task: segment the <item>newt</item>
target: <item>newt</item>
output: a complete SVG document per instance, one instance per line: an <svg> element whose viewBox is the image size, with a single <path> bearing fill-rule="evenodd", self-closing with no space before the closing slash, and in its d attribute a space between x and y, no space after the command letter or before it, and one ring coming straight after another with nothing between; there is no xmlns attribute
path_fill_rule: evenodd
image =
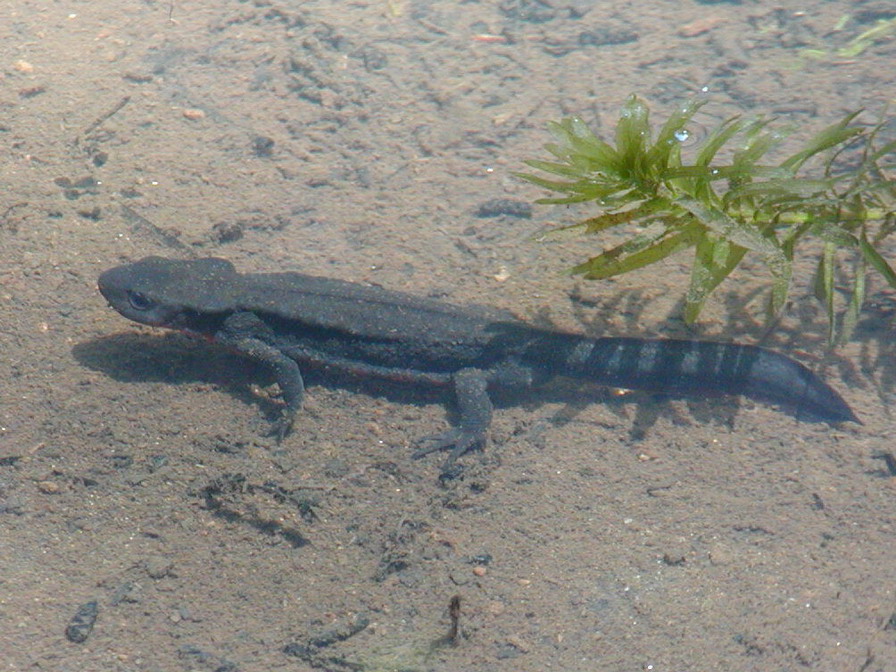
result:
<svg viewBox="0 0 896 672"><path fill-rule="evenodd" d="M490 390L532 388L556 376L585 379L607 386L679 395L742 395L786 405L802 416L833 423L859 420L841 396L804 365L780 353L753 345L706 341L625 337L591 337L535 327L502 310L479 306L461 306L383 288L294 272L270 273L239 273L230 261L218 258L179 260L152 256L101 273L98 288L111 306L125 317L142 324L174 329L218 343L257 361L273 373L285 404L273 430L280 441L289 432L304 397L303 366L453 390L460 421L450 430L424 439L416 457L440 450L450 450L442 472L448 474L461 454L484 445L493 414Z"/></svg>

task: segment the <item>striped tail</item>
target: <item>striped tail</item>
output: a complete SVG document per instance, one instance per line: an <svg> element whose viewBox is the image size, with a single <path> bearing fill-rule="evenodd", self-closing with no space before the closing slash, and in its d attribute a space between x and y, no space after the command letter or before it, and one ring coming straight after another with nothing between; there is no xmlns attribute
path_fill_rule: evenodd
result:
<svg viewBox="0 0 896 672"><path fill-rule="evenodd" d="M581 338L566 342L566 360L563 373L571 377L584 378L609 386L666 393L696 395L739 394L785 404L824 421L859 421L841 396L802 364L781 354L755 346L701 341L627 338L601 338L595 340Z"/></svg>

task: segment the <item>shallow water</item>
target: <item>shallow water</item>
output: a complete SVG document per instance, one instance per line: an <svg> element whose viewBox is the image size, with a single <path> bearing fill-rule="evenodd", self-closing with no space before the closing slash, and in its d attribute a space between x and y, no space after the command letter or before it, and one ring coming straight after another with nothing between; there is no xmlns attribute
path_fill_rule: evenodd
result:
<svg viewBox="0 0 896 672"><path fill-rule="evenodd" d="M606 132L629 92L645 97L657 119L705 86L709 100L692 132L698 136L731 114L772 113L795 125L794 143L860 106L876 117L894 97L892 36L849 58L835 51L893 12L885 5L828 2L806 11L802 3L633 3L611 10L599 3L508 0L498 3L350 2L13 2L0 26L0 134L7 147L0 224L3 311L0 410L0 670L273 670L356 663L366 670L887 670L896 668L893 530L895 511L891 406L896 373L891 322L872 310L854 341L826 358L824 312L806 296L813 264L798 267L794 306L765 344L797 357L841 392L865 424L838 427L800 422L775 407L743 399L675 400L587 391L536 394L498 409L486 451L466 456L464 479L438 483L439 456L411 461L415 439L443 429L451 417L439 400L310 378L309 400L293 434L279 446L263 435L276 391L253 366L224 351L129 324L107 307L94 286L101 270L148 254L227 256L243 271L301 270L450 300L509 309L535 322L595 334L686 335L677 314L687 282L688 259L600 284L570 279L561 270L621 239L533 240L549 224L571 222L589 208L524 207L543 193L512 176L526 158L542 157L546 123L574 113ZM708 305L698 335L759 342L764 269L750 262ZM81 644L65 638L72 617L95 600L97 622ZM450 631L449 601L461 596L457 644L433 645ZM308 648L308 640L339 627L346 639ZM497 198L513 202L511 213L486 218Z"/></svg>

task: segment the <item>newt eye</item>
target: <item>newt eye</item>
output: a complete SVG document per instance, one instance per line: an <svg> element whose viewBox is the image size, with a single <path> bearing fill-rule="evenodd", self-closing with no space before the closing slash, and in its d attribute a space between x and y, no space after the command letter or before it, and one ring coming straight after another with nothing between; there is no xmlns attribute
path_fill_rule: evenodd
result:
<svg viewBox="0 0 896 672"><path fill-rule="evenodd" d="M128 299L132 308L139 311L146 311L152 309L156 305L154 301L143 294L135 291L128 291Z"/></svg>

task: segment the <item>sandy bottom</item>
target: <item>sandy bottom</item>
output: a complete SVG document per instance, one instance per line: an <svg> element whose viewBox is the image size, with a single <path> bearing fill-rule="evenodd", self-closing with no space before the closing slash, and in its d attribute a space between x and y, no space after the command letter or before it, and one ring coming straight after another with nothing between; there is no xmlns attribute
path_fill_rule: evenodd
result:
<svg viewBox="0 0 896 672"><path fill-rule="evenodd" d="M444 429L452 415L439 397L311 376L308 403L291 436L279 446L263 434L277 403L276 388L256 367L218 348L130 324L107 307L94 286L102 269L149 254L225 256L246 271L302 270L450 300L504 307L542 324L598 334L685 335L677 313L687 281L688 256L612 282L583 283L561 272L619 238L537 242L532 235L593 209L535 206L529 219L524 206L542 194L512 176L525 158L544 157L545 123L575 113L606 132L631 91L649 100L657 119L704 85L710 93L695 134L736 113L767 112L788 120L800 139L860 106L877 115L894 97L892 36L849 58L835 51L894 11L886 4L828 2L806 13L804 3L631 3L609 11L604 3L519 0L485 3L244 1L55 2L12 0L0 28L0 135L6 148L0 209L0 669L73 671L458 670L809 670L896 671L896 486L891 407L896 370L892 320L869 311L854 342L825 357L823 314L807 294L813 262L798 265L793 307L766 343L807 363L844 395L865 424L838 427L800 422L784 410L745 399L667 400L588 389L550 389L499 407L486 451L465 456L463 478L439 483L440 456L411 460L417 438ZM758 342L765 271L753 262L722 288L697 329L705 337Z"/></svg>

